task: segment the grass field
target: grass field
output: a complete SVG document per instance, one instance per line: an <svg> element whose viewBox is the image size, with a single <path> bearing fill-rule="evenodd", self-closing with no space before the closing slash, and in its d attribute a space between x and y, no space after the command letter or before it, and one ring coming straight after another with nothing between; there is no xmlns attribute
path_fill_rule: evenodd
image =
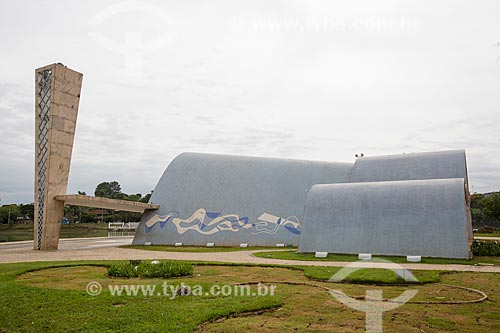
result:
<svg viewBox="0 0 500 333"><path fill-rule="evenodd" d="M294 260L313 261L326 261L349 262L359 261L357 255L343 254L330 254L325 258L315 258L314 253L297 253L295 249L288 251L275 251L254 253L254 255L258 257L274 259ZM465 264L469 265L484 264L500 265L500 257L481 257L477 256L469 260L465 259L426 258L422 258L422 263L435 264ZM397 263L406 263L406 257L390 256L374 256L374 258L379 258L391 261Z"/></svg>
<svg viewBox="0 0 500 333"><path fill-rule="evenodd" d="M495 231L497 232L489 233L474 233L474 236L483 237L500 237L500 231Z"/></svg>
<svg viewBox="0 0 500 333"><path fill-rule="evenodd" d="M235 247L212 247L190 246L180 246L180 247L165 245L152 245L148 246L140 245L125 245L121 248L128 248L144 250L172 252L191 252L195 253L216 252L251 251L252 250L275 250L279 249L279 251L273 251L254 253L255 256L263 258L291 260L316 261L326 261L349 262L353 262L358 260L357 255L343 254L330 254L325 258L315 258L314 253L296 253L297 249L292 247L287 247L286 249L273 247L249 247L245 248ZM500 265L500 257L494 257L476 256L470 260L462 259L428 258L423 257L421 263L436 264L457 264L476 265L480 264L493 265ZM406 263L406 257L394 256L377 256L375 257L397 263Z"/></svg>
<svg viewBox="0 0 500 333"><path fill-rule="evenodd" d="M156 251L175 252L192 252L196 253L213 252L222 252L245 251L256 250L277 249L281 249L274 247L249 247L245 248L235 247L212 247L190 246L178 246L180 247L165 245L151 245L147 246L141 245L125 245L119 247L126 248L130 248L135 249Z"/></svg>
<svg viewBox="0 0 500 333"><path fill-rule="evenodd" d="M107 223L80 223L76 224L73 223L69 224L61 225L61 238L95 237L107 237ZM10 225L4 224L0 224L0 242L21 241L33 239L33 224L16 224ZM474 236L483 237L500 237L500 232L494 232L496 233L474 234ZM161 248L149 248L152 250L161 250Z"/></svg>
<svg viewBox="0 0 500 333"><path fill-rule="evenodd" d="M98 237L105 237L108 235L107 228L107 223L99 224L101 223L80 223L76 224L65 224L61 226L61 231L60 238ZM22 241L27 240L33 240L33 224L16 224L12 225L0 224L0 242Z"/></svg>
<svg viewBox="0 0 500 333"><path fill-rule="evenodd" d="M400 286L401 281L393 279L393 271L363 270L353 279L364 284L322 282L340 269L329 267L297 267L293 269L281 267L269 267L242 265L224 265L196 264L193 276L174 279L130 279L108 278L106 266L112 262L90 261L91 262L25 263L0 265L0 296L2 300L0 307L0 332L81 331L160 332L189 332L198 330L205 332L283 332L287 331L342 332L364 331L364 313L350 308L337 301L325 288L339 290L362 301L366 290L382 289L384 298L393 298L410 288L419 291L410 303L385 313L383 317L384 332L500 332L500 275L487 273L459 273L419 272L417 277L427 284ZM274 296L220 296L206 295L169 298L161 296L112 296L107 286L146 284L159 286L166 282L172 285L186 284L190 286L201 285L205 291L215 285L230 285L254 283L260 281L276 287ZM447 284L478 289L490 295L487 301L471 304L441 304L448 302L471 301L481 297L477 293L452 286ZM100 282L104 291L99 296L91 296L84 290L90 281ZM398 285L373 285L377 282L398 283ZM258 287L252 285L253 292Z"/></svg>

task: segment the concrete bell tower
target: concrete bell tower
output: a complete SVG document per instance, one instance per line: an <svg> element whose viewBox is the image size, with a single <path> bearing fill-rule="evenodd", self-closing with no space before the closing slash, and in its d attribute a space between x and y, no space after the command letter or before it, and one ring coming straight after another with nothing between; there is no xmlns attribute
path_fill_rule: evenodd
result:
<svg viewBox="0 0 500 333"><path fill-rule="evenodd" d="M83 75L59 63L35 69L35 166L34 196L35 210L34 235L34 250L56 250L58 246L61 224L64 212L64 202L55 200L55 195L65 195L67 186L79 104Z"/></svg>

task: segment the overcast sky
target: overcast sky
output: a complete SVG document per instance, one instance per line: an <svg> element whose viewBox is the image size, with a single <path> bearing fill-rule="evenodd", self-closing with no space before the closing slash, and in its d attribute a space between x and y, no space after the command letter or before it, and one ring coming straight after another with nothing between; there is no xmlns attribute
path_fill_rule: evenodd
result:
<svg viewBox="0 0 500 333"><path fill-rule="evenodd" d="M132 2L110 1L0 1L0 141L0 196L2 204L33 201L34 113L34 69L58 61L84 74L68 193L84 190L91 195L99 182L117 180L125 193L147 193L152 190L169 162L178 154L185 151L335 161L354 162L354 153L373 155L467 148L470 182L475 192L500 191L500 46L500 1L494 1L257 1L166 1Z"/></svg>

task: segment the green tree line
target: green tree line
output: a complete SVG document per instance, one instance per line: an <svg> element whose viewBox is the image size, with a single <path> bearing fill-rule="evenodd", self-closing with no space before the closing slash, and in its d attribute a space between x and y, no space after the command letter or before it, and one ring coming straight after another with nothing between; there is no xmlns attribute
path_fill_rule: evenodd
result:
<svg viewBox="0 0 500 333"><path fill-rule="evenodd" d="M111 222L115 221L126 222L135 222L140 220L141 214L137 213L125 212L99 209L90 207L82 207L65 205L64 216L71 222L93 223L94 222ZM120 184L116 181L98 183L94 192L94 196L133 201L148 203L151 193L149 193L144 196L140 193L132 194L127 194L122 192ZM5 224L9 223L13 224L17 221L18 217L34 220L34 203L28 204L16 204L2 205L0 208L0 223ZM86 195L85 192L78 191L78 194Z"/></svg>
<svg viewBox="0 0 500 333"><path fill-rule="evenodd" d="M490 225L488 226L500 227L500 192L495 192L484 194L475 194L471 195L471 208L473 225L477 226ZM106 222L119 221L130 222L139 220L141 215L137 213L109 211L109 214L96 214L97 209L87 207L65 206L65 217L73 222L96 222L101 221ZM116 181L98 183L94 193L96 196L117 199L143 202L147 203L151 195L150 193L144 196L140 193L132 194L127 194L122 192L120 184ZM31 202L30 204L14 204L4 205L0 207L0 223L15 223L18 217L25 217L34 220L34 206ZM85 195L85 192L78 191L79 194Z"/></svg>
<svg viewBox="0 0 500 333"><path fill-rule="evenodd" d="M0 223L8 224L6 223L14 224L18 217L22 217L33 220L34 214L34 203L28 204L17 204L2 205L0 208Z"/></svg>
<svg viewBox="0 0 500 333"><path fill-rule="evenodd" d="M482 194L475 194L471 195L471 202L472 220L474 225L482 226L485 225L497 227L500 227L500 192L492 192L494 193Z"/></svg>

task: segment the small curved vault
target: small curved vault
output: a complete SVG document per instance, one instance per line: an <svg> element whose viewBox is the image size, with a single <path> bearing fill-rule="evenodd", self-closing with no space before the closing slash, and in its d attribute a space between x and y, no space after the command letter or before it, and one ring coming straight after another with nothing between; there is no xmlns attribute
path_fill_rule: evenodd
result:
<svg viewBox="0 0 500 333"><path fill-rule="evenodd" d="M279 244L298 246L300 252L367 253L387 255L418 255L432 257L469 258L472 238L466 158L464 150L408 154L358 158L354 164L190 153L179 154L168 166L157 185L149 203L159 205L160 209L145 211L133 243L201 245L212 243L221 246L237 246L242 243L259 246L272 246Z"/></svg>
<svg viewBox="0 0 500 333"><path fill-rule="evenodd" d="M334 253L368 253L394 255L417 255L429 257L451 257L468 258L467 219L465 207L464 179L419 180L317 185L313 186L308 196L305 213L303 234L300 243L299 251L306 252L322 251Z"/></svg>

